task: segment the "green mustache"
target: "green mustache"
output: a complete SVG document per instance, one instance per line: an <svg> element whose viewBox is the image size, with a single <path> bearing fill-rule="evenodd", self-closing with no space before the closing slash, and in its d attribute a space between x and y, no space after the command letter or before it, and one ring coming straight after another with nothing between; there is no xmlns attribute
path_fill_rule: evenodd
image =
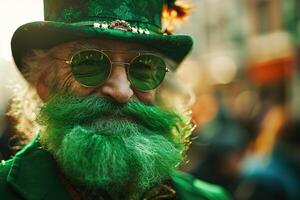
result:
<svg viewBox="0 0 300 200"><path fill-rule="evenodd" d="M63 96L54 96L42 107L38 123L48 125L53 121L57 125L71 126L92 123L95 119L104 118L128 118L152 130L159 130L163 132L169 132L174 128L179 131L178 123L182 121L181 117L174 112L160 109L159 107L144 104L135 100L131 100L124 104L116 103L104 98L100 98L96 96L80 97L67 95Z"/></svg>

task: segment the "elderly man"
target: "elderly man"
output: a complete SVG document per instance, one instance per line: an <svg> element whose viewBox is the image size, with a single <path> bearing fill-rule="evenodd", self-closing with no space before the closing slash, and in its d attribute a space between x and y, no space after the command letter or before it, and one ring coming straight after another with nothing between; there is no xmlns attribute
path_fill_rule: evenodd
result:
<svg viewBox="0 0 300 200"><path fill-rule="evenodd" d="M161 27L161 17L163 6L176 12L183 11L174 1L150 0L44 0L45 10L45 21L25 24L16 31L12 39L12 50L15 63L38 96L24 101L40 99L40 103L36 103L39 110L35 121L39 127L38 135L11 160L2 162L0 166L0 198L4 200L24 199L28 200L83 199L229 199L220 187L210 185L181 172L174 170L184 161L191 127L187 117L163 106L158 95L158 89L163 82L166 74L173 72L192 47L192 39L188 36L163 34Z"/></svg>

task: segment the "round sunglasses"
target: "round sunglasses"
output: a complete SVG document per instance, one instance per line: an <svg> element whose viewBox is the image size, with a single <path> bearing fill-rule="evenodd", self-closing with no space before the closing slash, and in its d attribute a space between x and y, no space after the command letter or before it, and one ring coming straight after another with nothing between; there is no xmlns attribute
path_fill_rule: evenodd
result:
<svg viewBox="0 0 300 200"><path fill-rule="evenodd" d="M164 79L165 75L169 70L166 66L166 64L162 58L156 55L149 52L136 52L139 54L128 63L124 62L113 62L105 52L115 52L112 50L107 50L89 49L79 51L73 55L69 61L66 61L66 63L70 64L72 73L76 81L82 85L86 87L96 87L102 85L110 76L112 69L113 64L123 64L126 68L127 77L131 84L131 86L140 91L147 91L152 90L158 87Z"/></svg>

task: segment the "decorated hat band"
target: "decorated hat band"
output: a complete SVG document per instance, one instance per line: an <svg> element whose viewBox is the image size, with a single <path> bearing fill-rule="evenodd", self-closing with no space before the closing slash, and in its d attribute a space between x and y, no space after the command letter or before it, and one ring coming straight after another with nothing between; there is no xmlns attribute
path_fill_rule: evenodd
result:
<svg viewBox="0 0 300 200"><path fill-rule="evenodd" d="M78 22L72 23L73 25L86 26L91 26L95 28L107 29L111 29L125 31L140 34L147 34L145 35L152 34L162 34L162 33L161 29L155 26L148 25L143 27L142 27L136 23L136 25L132 25L128 22L124 20L117 19L110 22L106 21L90 21Z"/></svg>

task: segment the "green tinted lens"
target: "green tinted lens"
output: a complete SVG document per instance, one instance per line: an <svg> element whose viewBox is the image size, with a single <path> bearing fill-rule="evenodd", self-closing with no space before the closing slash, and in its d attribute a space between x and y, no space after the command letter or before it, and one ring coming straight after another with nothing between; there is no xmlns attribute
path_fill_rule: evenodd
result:
<svg viewBox="0 0 300 200"><path fill-rule="evenodd" d="M109 59L106 55L101 52L97 50L85 50L79 52L72 57L71 62L71 66L73 75L76 81L85 86L89 86L89 87L101 85L108 77L110 73L111 69L111 64Z"/></svg>
<svg viewBox="0 0 300 200"><path fill-rule="evenodd" d="M128 70L129 77L130 83L131 81L132 86L139 90L145 91L154 89L159 86L159 85L163 80L165 76L166 70L166 66L164 61L160 57L153 55L141 55L136 58L132 61Z"/></svg>

